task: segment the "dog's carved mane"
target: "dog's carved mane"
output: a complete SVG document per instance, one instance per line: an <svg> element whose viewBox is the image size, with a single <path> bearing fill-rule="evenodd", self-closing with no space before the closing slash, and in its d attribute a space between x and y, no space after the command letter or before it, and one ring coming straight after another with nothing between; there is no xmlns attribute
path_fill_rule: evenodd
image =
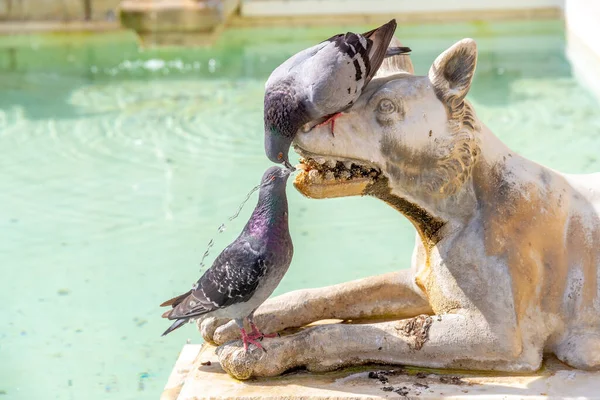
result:
<svg viewBox="0 0 600 400"><path fill-rule="evenodd" d="M457 95L456 91L444 86L435 76L430 76L437 97L446 109L448 120L448 124L453 135L443 141L438 141L435 146L436 167L434 167L422 186L431 195L437 197L447 197L456 194L463 185L471 176L473 167L477 161L480 152L478 135L480 128L475 112L471 104ZM375 77L386 77L396 74L414 74L414 68L409 56L402 55L386 58ZM401 42L395 37L389 46L402 46Z"/></svg>

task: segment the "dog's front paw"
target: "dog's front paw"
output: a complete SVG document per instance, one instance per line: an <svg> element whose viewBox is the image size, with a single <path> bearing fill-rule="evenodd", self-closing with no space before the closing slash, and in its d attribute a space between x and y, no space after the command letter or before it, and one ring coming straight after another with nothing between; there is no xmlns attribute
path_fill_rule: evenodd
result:
<svg viewBox="0 0 600 400"><path fill-rule="evenodd" d="M239 329L233 320L220 318L209 317L197 322L197 324L203 339L207 342L219 345L227 342L233 340L240 338L240 333Z"/></svg>
<svg viewBox="0 0 600 400"><path fill-rule="evenodd" d="M302 366L301 354L297 353L293 336L279 338L265 339L260 342L264 350L250 343L247 351L245 351L241 340L230 342L217 348L217 353L222 368L233 377L240 380L244 380L254 377L266 377L279 375L292 368Z"/></svg>

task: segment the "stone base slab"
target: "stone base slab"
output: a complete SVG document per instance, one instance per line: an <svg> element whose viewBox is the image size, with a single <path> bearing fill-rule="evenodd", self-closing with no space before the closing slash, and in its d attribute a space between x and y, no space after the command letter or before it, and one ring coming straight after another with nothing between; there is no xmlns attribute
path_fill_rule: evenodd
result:
<svg viewBox="0 0 600 400"><path fill-rule="evenodd" d="M429 399L451 398L456 399L535 399L568 398L600 399L600 372L589 372L572 369L553 357L546 358L542 369L534 374L496 373L434 370L421 368L390 366L371 366L357 367L326 373L294 372L275 378L240 381L233 379L222 370L215 354L216 347L205 343L204 345L184 345L160 400L239 399L372 399L376 398Z"/></svg>

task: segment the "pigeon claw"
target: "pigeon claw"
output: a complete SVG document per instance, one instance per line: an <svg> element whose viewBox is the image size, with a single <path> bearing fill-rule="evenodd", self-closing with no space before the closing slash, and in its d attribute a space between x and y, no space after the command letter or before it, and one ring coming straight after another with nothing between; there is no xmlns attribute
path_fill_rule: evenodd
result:
<svg viewBox="0 0 600 400"><path fill-rule="evenodd" d="M317 126L321 126L329 124L331 125L331 135L335 137L334 131L335 127L335 120L343 115L341 112L332 115L323 122L317 125Z"/></svg>
<svg viewBox="0 0 600 400"><path fill-rule="evenodd" d="M252 329L252 331L248 334L247 335L249 339L256 340L261 340L264 338L272 338L279 337L279 333L269 334L265 334L260 331L253 322L250 325Z"/></svg>
<svg viewBox="0 0 600 400"><path fill-rule="evenodd" d="M253 335L252 336L248 335L244 329L241 329L241 334L244 347L244 352L247 353L249 344L252 344L263 351L266 352L266 351L259 342L256 341L257 338Z"/></svg>

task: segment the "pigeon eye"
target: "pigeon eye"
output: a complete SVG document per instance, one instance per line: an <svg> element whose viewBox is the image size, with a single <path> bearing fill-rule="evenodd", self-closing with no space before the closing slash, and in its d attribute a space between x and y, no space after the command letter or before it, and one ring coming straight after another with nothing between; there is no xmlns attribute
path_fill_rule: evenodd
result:
<svg viewBox="0 0 600 400"><path fill-rule="evenodd" d="M397 109L396 105L392 100L388 99L382 99L379 103L377 107L378 112L382 114L389 114L395 112Z"/></svg>

